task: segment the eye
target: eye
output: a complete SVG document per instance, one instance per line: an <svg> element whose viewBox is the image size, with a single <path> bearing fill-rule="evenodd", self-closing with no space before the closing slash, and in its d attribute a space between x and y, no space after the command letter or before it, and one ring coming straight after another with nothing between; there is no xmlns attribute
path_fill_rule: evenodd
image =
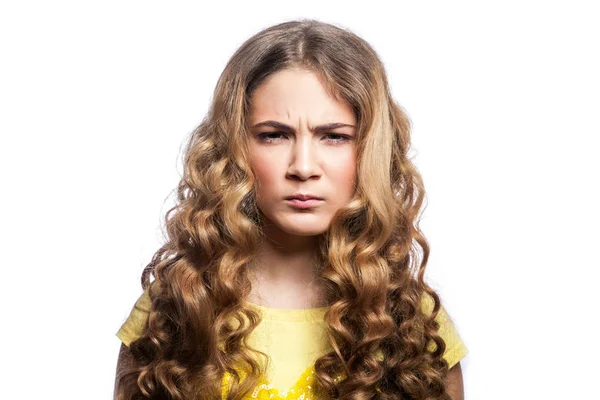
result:
<svg viewBox="0 0 600 400"><path fill-rule="evenodd" d="M262 133L257 136L261 141L269 143L276 142L280 140L281 138L285 138L285 135L281 132L264 132L266 133Z"/></svg>
<svg viewBox="0 0 600 400"><path fill-rule="evenodd" d="M352 140L353 139L349 136L341 134L333 133L329 133L331 134L325 134L324 136L327 140L328 142L338 144L336 143L341 143Z"/></svg>

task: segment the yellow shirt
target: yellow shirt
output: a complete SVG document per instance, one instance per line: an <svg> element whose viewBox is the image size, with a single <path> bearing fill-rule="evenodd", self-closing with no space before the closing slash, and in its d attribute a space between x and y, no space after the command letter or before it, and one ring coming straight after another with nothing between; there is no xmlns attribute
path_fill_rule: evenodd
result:
<svg viewBox="0 0 600 400"><path fill-rule="evenodd" d="M323 317L328 307L324 307L301 310L288 310L265 307L250 303L246 303L261 312L262 321L250 335L248 341L249 345L267 354L270 358L270 363L262 357L259 361L265 374L261 378L258 386L248 398L269 399L287 398L288 394L298 399L304 393L306 399L314 397L313 389L316 378L313 367L314 361L321 356L333 350L328 340ZM118 331L117 335L125 345L129 346L131 342L140 337L146 324L151 303L148 291L145 291L135 304L128 318ZM446 343L446 349L444 356L450 368L459 362L468 352L444 308L441 308L436 319L440 325L439 333ZM427 312L431 312L433 301L428 296L424 306ZM227 372L223 378L223 393L224 399L229 376Z"/></svg>

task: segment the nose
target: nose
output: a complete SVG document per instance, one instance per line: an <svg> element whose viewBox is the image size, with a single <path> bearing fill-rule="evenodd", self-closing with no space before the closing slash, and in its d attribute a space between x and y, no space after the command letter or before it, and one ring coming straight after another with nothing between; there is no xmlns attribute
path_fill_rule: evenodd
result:
<svg viewBox="0 0 600 400"><path fill-rule="evenodd" d="M316 146L312 140L312 135L298 135L292 144L290 153L290 161L287 173L287 178L306 180L320 176L318 157Z"/></svg>

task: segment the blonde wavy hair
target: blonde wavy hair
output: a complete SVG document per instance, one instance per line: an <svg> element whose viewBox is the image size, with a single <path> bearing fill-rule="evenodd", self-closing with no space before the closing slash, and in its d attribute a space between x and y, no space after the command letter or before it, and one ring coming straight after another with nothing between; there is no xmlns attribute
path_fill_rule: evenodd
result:
<svg viewBox="0 0 600 400"><path fill-rule="evenodd" d="M334 350L316 360L315 369L319 389L333 399L449 399L443 383L449 366L442 356L446 345L438 333L439 325L435 320L441 305L437 293L423 281L430 248L418 226L424 195L421 177L407 155L410 144L410 125L407 116L391 96L383 64L371 46L349 30L315 20L301 20L282 23L263 30L246 41L230 59L218 81L208 115L191 134L184 155L184 172L177 189L177 203L165 215L167 239L141 275L144 290L152 284L150 317L142 336L129 346L134 362L118 374L116 399L220 399L222 374L229 372L233 381L227 399L240 399L257 385L261 373L257 353L245 341L260 322L260 314L242 302L251 291L249 269L263 238L263 217L255 202L256 180L247 157L247 120L252 93L268 76L284 69L300 67L317 73L330 96L349 102L357 117L357 153L358 179L354 198L334 215L328 231L318 237L319 282L323 286L329 308L325 315L328 337ZM420 305L427 295L434 301L431 312L424 311ZM240 367L247 371L245 380L237 372ZM375 351L383 353L383 362L376 358ZM344 380L334 379L344 373Z"/></svg>

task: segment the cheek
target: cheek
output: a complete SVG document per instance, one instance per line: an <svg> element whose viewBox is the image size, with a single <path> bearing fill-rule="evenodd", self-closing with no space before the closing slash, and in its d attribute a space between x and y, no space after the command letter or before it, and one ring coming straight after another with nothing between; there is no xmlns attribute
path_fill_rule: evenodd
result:
<svg viewBox="0 0 600 400"><path fill-rule="evenodd" d="M257 156L250 159L252 169L259 184L259 192L263 193L271 188L276 180L276 176L277 166L271 161L269 161L269 157L263 157Z"/></svg>
<svg viewBox="0 0 600 400"><path fill-rule="evenodd" d="M333 170L336 182L339 190L342 190L346 193L353 194L353 190L357 176L357 169L355 152L338 158L334 164L333 162Z"/></svg>

